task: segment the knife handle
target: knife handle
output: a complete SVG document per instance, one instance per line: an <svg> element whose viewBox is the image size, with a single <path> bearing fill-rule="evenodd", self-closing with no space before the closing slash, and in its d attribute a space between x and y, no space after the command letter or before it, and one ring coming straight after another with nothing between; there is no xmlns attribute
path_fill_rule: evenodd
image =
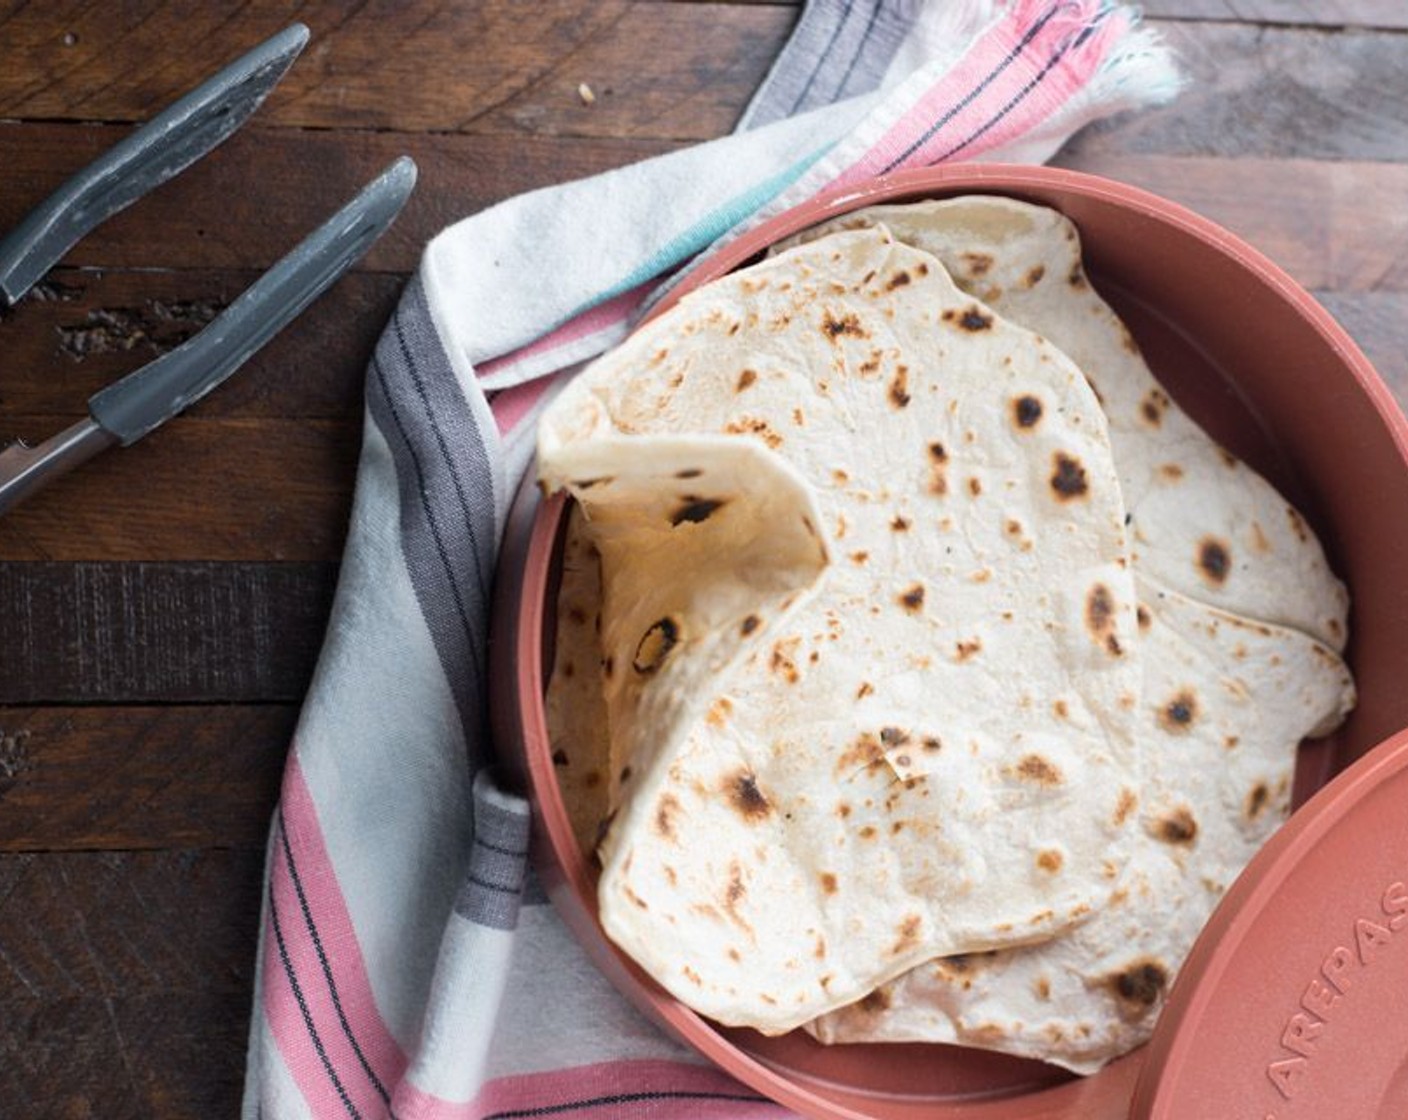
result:
<svg viewBox="0 0 1408 1120"><path fill-rule="evenodd" d="M184 344L95 394L88 401L90 416L125 447L199 399L225 379L358 260L400 212L416 181L416 164L405 155L394 162L353 199L243 292L224 312Z"/></svg>
<svg viewBox="0 0 1408 1120"><path fill-rule="evenodd" d="M176 175L231 135L255 110L297 58L309 38L308 27L296 23L253 49L174 103L73 176L0 240L0 303L13 304L77 242L100 223Z"/></svg>

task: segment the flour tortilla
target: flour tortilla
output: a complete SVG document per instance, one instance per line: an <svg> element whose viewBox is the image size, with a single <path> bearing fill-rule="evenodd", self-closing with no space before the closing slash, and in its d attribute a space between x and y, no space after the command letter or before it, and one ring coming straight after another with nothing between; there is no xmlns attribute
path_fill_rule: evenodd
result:
<svg viewBox="0 0 1408 1120"><path fill-rule="evenodd" d="M553 665L545 698L545 718L549 732L554 770L580 851L589 857L600 839L599 831L610 810L611 761L606 709L601 672L600 618L601 592L600 558L585 531L578 506L569 507L562 557L561 580L558 591Z"/></svg>
<svg viewBox="0 0 1408 1120"><path fill-rule="evenodd" d="M547 411L539 432L540 477L579 499L603 559L602 645L611 746L630 762L619 810L601 848L600 917L607 934L678 998L717 1021L777 1034L854 1000L926 959L1048 939L1107 903L1135 837L1125 806L1140 782L1133 742L1140 675L1124 515L1102 412L1077 368L1057 350L958 291L933 258L875 231L851 233L727 277L690 296L584 372ZM756 453L756 477L800 479L764 517L748 511L778 487L714 469L738 446ZM644 456L670 465L652 490L637 467ZM672 618L669 648L661 655L659 621Z"/></svg>
<svg viewBox="0 0 1408 1120"><path fill-rule="evenodd" d="M1341 652L1347 638L1348 593L1329 568L1320 544L1299 513L1258 474L1222 449L1183 412L1154 378L1127 329L1085 277L1076 227L1057 211L997 196L969 196L956 199L866 208L806 232L777 249L842 230L883 224L897 239L937 255L961 288L976 294L1000 314L1048 338L1079 366L1103 403L1124 499L1131 518L1131 547L1138 570L1192 598L1247 617L1297 628Z"/></svg>
<svg viewBox="0 0 1408 1120"><path fill-rule="evenodd" d="M1140 709L1140 747L1145 763L1144 787L1136 813L1140 826L1134 855L1111 902L1087 922L1059 938L1033 947L932 961L806 1028L823 1041L949 1041L1043 1059L1086 1074L1147 1040L1177 971L1222 893L1288 812L1296 742L1336 725L1355 702L1349 671L1332 650L1295 630L1252 623L1140 580L1144 683Z"/></svg>

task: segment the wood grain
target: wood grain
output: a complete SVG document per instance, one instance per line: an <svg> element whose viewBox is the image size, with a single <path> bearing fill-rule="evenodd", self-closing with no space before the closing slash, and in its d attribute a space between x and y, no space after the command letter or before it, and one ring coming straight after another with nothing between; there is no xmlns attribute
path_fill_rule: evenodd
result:
<svg viewBox="0 0 1408 1120"><path fill-rule="evenodd" d="M0 851L122 850L260 846L278 794L279 778L297 717L295 704L244 706L222 704L209 706L0 708Z"/></svg>
<svg viewBox="0 0 1408 1120"><path fill-rule="evenodd" d="M1297 26L1328 26L1393 29L1408 29L1408 8L1399 0L1142 0L1140 6L1149 17L1186 20L1214 20Z"/></svg>
<svg viewBox="0 0 1408 1120"><path fill-rule="evenodd" d="M0 560L86 561L91 560L225 560L330 561L339 558L348 520L361 430L360 420L264 419L202 419L179 417L133 447L110 450L44 489L0 519ZM81 399L67 416L3 416L7 428L40 438L54 434L83 413Z"/></svg>
<svg viewBox="0 0 1408 1120"><path fill-rule="evenodd" d="M178 850L146 853L60 853L0 856L0 1057L0 1096L6 1116L33 1118L128 1117L156 1120L234 1115L242 1080L258 921L262 848L213 851Z"/></svg>
<svg viewBox="0 0 1408 1120"><path fill-rule="evenodd" d="M331 604L333 565L100 563L0 563L0 615L5 621L5 656L0 659L0 704L23 705L162 702L199 703L292 702L300 699L307 686Z"/></svg>
<svg viewBox="0 0 1408 1120"><path fill-rule="evenodd" d="M24 7L0 23L0 37L15 64L0 70L0 116L20 119L129 121L143 119L224 64L296 19L309 25L313 37L308 48L258 114L260 125L329 128L702 139L730 131L743 103L763 78L796 19L796 8L775 5L675 4L551 0L533 5L531 18L514 5L385 1L357 5L324 0L306 4L160 3L143 6L140 18L115 18L109 3L69 3L60 19L46 6ZM169 43L177 32L192 49L173 53ZM584 82L594 91L590 104L578 94Z"/></svg>
<svg viewBox="0 0 1408 1120"><path fill-rule="evenodd" d="M5 366L0 382L0 419L13 426L19 416L80 416L89 396L194 335L258 276L251 270L192 270L94 271L59 268L11 311L4 326ZM296 329L286 329L246 363L238 373L187 413L190 417L355 419L360 416L364 366L400 294L404 279L396 274L358 272L343 278L299 317ZM22 433L38 438L42 430Z"/></svg>
<svg viewBox="0 0 1408 1120"><path fill-rule="evenodd" d="M1408 193L1408 167L1400 163L1367 163L1255 158L1228 160L1215 157L1062 153L1053 163L1125 181L1182 204L1237 233L1285 269L1304 286L1338 292L1408 290L1408 210L1400 202Z"/></svg>
<svg viewBox="0 0 1408 1120"><path fill-rule="evenodd" d="M1066 149L1070 155L1159 153L1165 155L1292 158L1326 160L1402 160L1408 157L1408 67L1403 66L1408 39L1401 33L1259 26L1243 23L1170 22L1153 24L1177 55L1189 82L1183 92L1168 105L1122 116L1087 129ZM1408 21L1408 4L1398 5Z"/></svg>

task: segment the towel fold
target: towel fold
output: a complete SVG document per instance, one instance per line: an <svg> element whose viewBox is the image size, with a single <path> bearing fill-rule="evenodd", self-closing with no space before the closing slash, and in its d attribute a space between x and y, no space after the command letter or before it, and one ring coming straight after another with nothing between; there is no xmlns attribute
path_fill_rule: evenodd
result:
<svg viewBox="0 0 1408 1120"><path fill-rule="evenodd" d="M536 416L567 376L622 338L652 299L701 253L825 188L949 160L1045 161L1076 129L1103 115L1170 99L1180 86L1173 60L1127 7L1093 0L856 0L813 0L731 136L604 174L511 199L449 227L432 242L377 347L367 376L365 429L349 536L328 634L295 735L271 832L243 1115L248 1119L482 1120L568 1111L661 1116L779 1116L783 1111L666 1037L634 1012L590 965L526 872L528 808L494 784L486 711L487 625L497 546L511 497L531 457Z"/></svg>

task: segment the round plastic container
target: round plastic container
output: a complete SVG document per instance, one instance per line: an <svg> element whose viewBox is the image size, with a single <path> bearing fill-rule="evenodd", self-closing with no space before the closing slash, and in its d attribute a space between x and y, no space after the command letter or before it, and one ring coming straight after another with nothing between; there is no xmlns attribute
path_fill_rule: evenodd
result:
<svg viewBox="0 0 1408 1120"><path fill-rule="evenodd" d="M1408 424L1368 361L1326 311L1279 269L1230 233L1174 204L1118 183L1059 169L970 165L905 173L812 201L740 237L697 268L667 301L753 260L771 244L811 225L867 205L980 193L1007 195L1061 210L1079 227L1090 279L1128 324L1160 382L1213 437L1265 475L1311 521L1353 600L1347 656L1359 689L1359 707L1335 736L1302 749L1297 769L1296 804L1361 758L1371 757L1300 810L1229 891L1179 977L1151 1044L1084 1079L1035 1061L935 1044L821 1046L800 1031L778 1038L714 1026L669 996L606 939L596 919L595 873L573 837L553 771L543 701L552 654L557 568L566 501L540 498L530 477L512 510L499 572L491 663L494 730L506 765L533 802L537 868L554 904L592 957L623 993L662 1026L757 1090L810 1117L916 1120L1121 1120L1127 1117L1246 1116L1261 1120L1316 1116L1399 1116L1408 1113L1408 1018L1398 1011L1408 990L1408 887L1399 927L1394 873L1408 881L1408 746L1403 738L1375 747L1408 723L1408 582L1398 572L1408 550ZM1359 953L1356 933L1371 940L1378 971L1353 973L1357 992L1341 991L1312 1022L1327 985L1323 963L1344 947ZM1380 1102L1356 1111L1327 1104L1365 1083L1360 1099ZM1390 931L1382 945L1355 923L1361 916ZM1377 988L1377 976L1398 985L1390 998Z"/></svg>

